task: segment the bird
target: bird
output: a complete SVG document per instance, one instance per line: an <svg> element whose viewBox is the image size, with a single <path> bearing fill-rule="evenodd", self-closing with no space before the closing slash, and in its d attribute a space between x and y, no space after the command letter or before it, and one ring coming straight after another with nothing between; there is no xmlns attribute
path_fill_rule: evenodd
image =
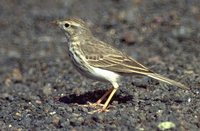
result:
<svg viewBox="0 0 200 131"><path fill-rule="evenodd" d="M106 111L111 100L114 95L119 87L119 83L121 82L121 78L125 75L135 75L135 74L147 76L165 83L176 86L185 90L188 90L188 87L181 83L158 74L141 64L124 52L121 51L115 47L100 40L94 36L86 23L82 19L76 18L70 18L63 20L57 20L53 22L59 27L60 27L62 31L65 35L67 39L67 44L66 48L70 58L74 66L82 75L95 80L105 82L111 82L112 86L94 105L100 105L103 107L100 109L98 109L98 112L102 112ZM102 103L105 99L105 103L103 105Z"/></svg>

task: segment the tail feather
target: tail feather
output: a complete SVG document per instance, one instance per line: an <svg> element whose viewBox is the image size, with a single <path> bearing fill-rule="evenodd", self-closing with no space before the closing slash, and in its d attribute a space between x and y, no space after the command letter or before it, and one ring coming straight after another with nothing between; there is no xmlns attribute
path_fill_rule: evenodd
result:
<svg viewBox="0 0 200 131"><path fill-rule="evenodd" d="M186 90L189 89L188 87L179 82L177 82L168 78L167 78L155 73L146 73L148 74L144 74L150 77L161 81L167 83L171 85L174 85L181 88Z"/></svg>

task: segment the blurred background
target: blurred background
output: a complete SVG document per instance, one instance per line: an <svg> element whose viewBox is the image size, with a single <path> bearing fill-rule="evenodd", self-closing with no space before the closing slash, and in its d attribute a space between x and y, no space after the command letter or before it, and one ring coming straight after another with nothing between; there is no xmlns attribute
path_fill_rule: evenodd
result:
<svg viewBox="0 0 200 131"><path fill-rule="evenodd" d="M93 115L87 115L88 108L79 108L76 104L84 104L88 101L96 101L107 88L108 84L97 83L87 79L78 74L73 68L66 52L66 38L59 28L51 24L52 20L65 19L72 17L77 17L82 19L88 24L94 35L100 39L105 41L127 53L137 60L153 70L170 78L179 80L190 87L199 90L200 83L200 1L198 0L83 0L36 0L32 1L24 0L0 0L0 7L0 105L0 128L16 130L29 129L43 130L46 129L110 129L120 130L124 129L129 130L137 129L146 130L155 130L161 121L173 121L176 125L177 130L181 129L188 130L198 130L200 127L199 121L200 97L187 92L183 95L183 91L161 85L156 81L146 78L138 79L126 78L125 82L114 100L115 108L109 114ZM101 89L106 89L103 91L96 91ZM184 103L190 98L191 101Z"/></svg>

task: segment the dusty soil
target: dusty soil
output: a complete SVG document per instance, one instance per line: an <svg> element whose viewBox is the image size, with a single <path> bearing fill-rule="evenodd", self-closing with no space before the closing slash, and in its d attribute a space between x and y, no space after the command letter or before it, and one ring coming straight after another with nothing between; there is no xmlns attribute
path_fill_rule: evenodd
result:
<svg viewBox="0 0 200 131"><path fill-rule="evenodd" d="M24 0L19 1L15 0L1 0L0 5L0 38L1 36L0 48L0 130L90 130L94 129L99 130L159 130L158 125L162 122L168 121L172 122L176 125L172 130L200 130L200 20L200 0L194 0L109 0L61 0L57 1L53 0L44 1L36 0L32 1ZM111 85L108 83L103 83L90 80L82 76L73 69L66 52L66 40L64 35L58 28L49 24L52 20L69 18L74 16L79 17L85 20L96 36L124 51L154 71L181 82L190 87L191 91L184 91L176 87L164 84L147 77L129 76L124 78L122 85L109 106L110 112L87 114L94 109L81 106L90 102L95 102Z"/></svg>

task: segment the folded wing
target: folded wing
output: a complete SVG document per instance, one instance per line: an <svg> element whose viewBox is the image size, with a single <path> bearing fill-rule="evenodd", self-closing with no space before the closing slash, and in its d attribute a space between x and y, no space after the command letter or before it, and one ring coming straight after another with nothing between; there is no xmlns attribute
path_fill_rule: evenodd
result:
<svg viewBox="0 0 200 131"><path fill-rule="evenodd" d="M123 53L115 48L100 41L96 40L91 41L91 40L87 42L84 43L87 43L87 46L81 45L82 53L84 53L85 58L88 63L94 67L98 67L99 68L108 70L113 71L119 73L126 73L128 74L133 73L144 74L153 72L127 55ZM97 42L99 43L98 46L93 45L93 43L97 43Z"/></svg>

